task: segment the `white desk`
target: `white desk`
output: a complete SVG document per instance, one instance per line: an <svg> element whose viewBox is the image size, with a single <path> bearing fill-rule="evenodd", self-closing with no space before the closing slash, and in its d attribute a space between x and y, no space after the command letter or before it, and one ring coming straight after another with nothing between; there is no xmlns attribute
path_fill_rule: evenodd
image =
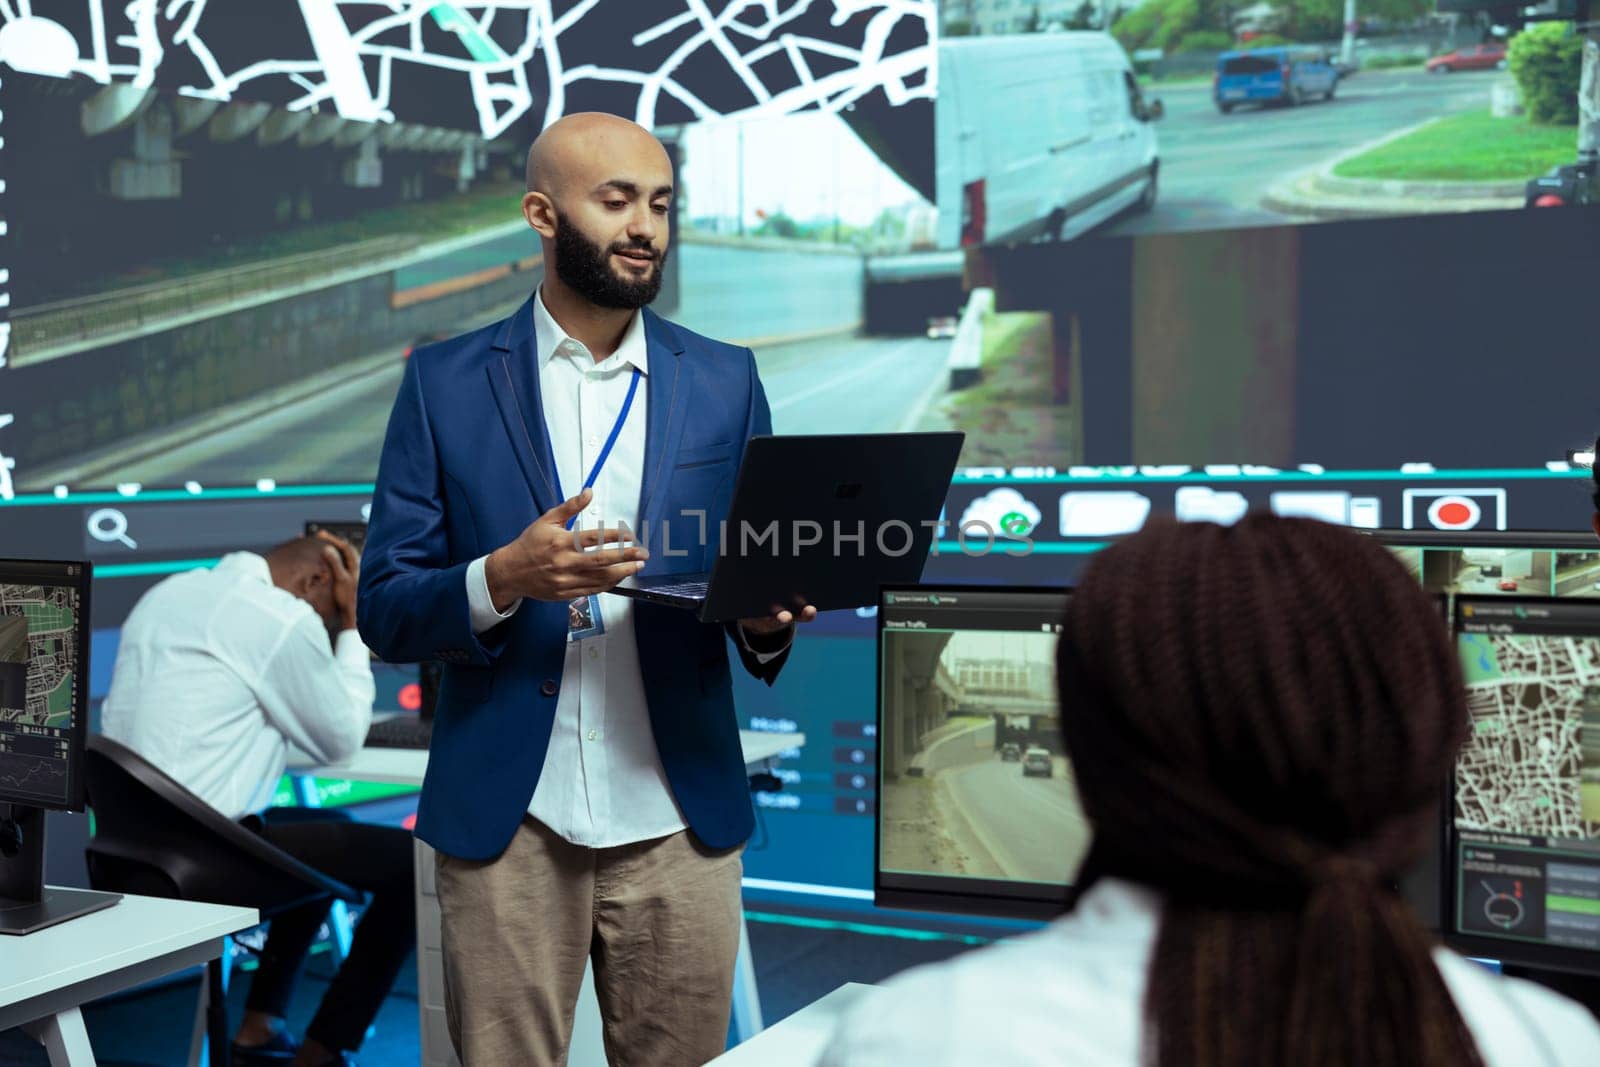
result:
<svg viewBox="0 0 1600 1067"><path fill-rule="evenodd" d="M438 908L435 894L433 850L419 839L415 842L418 931L417 954L422 1064L426 1067L455 1067L457 1062L449 1040L444 1010L442 958ZM421 787L428 755L425 750L365 748L348 762L311 769L293 769L292 774ZM603 1067L606 1063L598 1002L593 990L592 970L582 983L568 1062L571 1067ZM749 947L748 930L741 919L740 948L734 976L733 1031L741 1043L763 1030L759 999ZM760 770L784 752L804 746L804 733L772 733L740 730L741 744L748 770Z"/></svg>
<svg viewBox="0 0 1600 1067"><path fill-rule="evenodd" d="M841 1016L876 990L875 986L849 982L712 1061L708 1067L812 1067L825 1049Z"/></svg>
<svg viewBox="0 0 1600 1067"><path fill-rule="evenodd" d="M126 895L112 906L24 936L0 938L0 1030L20 1026L48 1048L52 1067L92 1067L94 1060L80 1011L82 1004L218 958L226 936L259 924L256 909Z"/></svg>
<svg viewBox="0 0 1600 1067"><path fill-rule="evenodd" d="M428 755L427 750L387 748L363 748L350 760L340 764L315 767L297 767L289 769L291 774L385 784L394 784L420 787L426 768ZM806 741L804 733L775 733L740 730L741 746L747 766L753 768L775 759L789 749L802 747ZM375 719L391 718L393 715L377 715Z"/></svg>

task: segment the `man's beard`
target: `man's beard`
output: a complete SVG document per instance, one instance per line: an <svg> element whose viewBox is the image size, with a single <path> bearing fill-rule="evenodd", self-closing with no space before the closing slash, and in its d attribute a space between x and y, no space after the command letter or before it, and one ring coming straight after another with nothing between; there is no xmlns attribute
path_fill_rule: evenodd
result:
<svg viewBox="0 0 1600 1067"><path fill-rule="evenodd" d="M571 220L557 213L555 273L564 284L597 306L633 310L651 304L658 294L662 283L662 255L647 242L619 243L603 248L592 241ZM636 278L622 277L609 261L612 253L643 248L655 257L647 274Z"/></svg>

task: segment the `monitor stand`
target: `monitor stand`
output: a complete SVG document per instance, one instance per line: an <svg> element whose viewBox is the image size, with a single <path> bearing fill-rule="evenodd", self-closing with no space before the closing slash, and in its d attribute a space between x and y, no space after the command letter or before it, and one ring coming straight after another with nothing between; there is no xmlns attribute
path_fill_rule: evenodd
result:
<svg viewBox="0 0 1600 1067"><path fill-rule="evenodd" d="M12 804L10 819L0 819L0 935L22 935L46 928L75 917L104 909L122 899L120 894L43 886L43 871L45 811L37 808Z"/></svg>

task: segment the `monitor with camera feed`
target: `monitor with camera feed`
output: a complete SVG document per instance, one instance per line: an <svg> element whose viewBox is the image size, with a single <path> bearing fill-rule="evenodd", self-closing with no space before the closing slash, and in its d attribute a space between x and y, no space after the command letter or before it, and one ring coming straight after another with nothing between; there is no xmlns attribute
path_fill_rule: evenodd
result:
<svg viewBox="0 0 1600 1067"><path fill-rule="evenodd" d="M879 905L999 916L1045 918L1061 912L1089 842L1089 826L1074 789L1071 765L1063 750L1054 660L1069 592L1047 587L925 585L883 589L878 610L878 706L879 788L875 898Z"/></svg>

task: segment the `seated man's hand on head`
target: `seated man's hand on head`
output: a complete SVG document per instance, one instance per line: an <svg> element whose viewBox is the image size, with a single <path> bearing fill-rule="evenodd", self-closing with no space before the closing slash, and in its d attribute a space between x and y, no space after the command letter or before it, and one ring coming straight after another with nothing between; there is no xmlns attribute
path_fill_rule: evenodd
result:
<svg viewBox="0 0 1600 1067"><path fill-rule="evenodd" d="M359 580L359 556L350 543L324 530L315 535L328 543L323 550L331 575L331 595L337 628L343 630L355 629L356 625L356 609L357 587ZM334 629L335 623L330 621L330 629Z"/></svg>

